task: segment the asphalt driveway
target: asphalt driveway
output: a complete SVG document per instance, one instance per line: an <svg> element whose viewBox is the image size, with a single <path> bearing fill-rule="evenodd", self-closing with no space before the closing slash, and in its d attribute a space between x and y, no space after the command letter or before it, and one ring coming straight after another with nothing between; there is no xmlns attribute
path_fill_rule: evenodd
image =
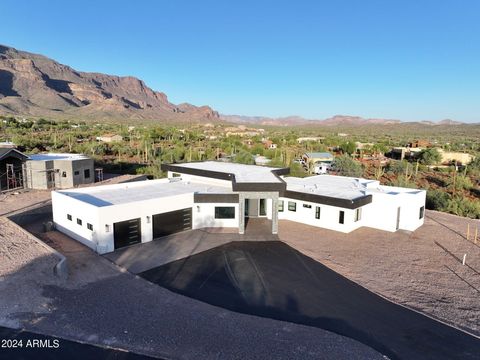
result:
<svg viewBox="0 0 480 360"><path fill-rule="evenodd" d="M281 242L271 241L267 242L237 242L224 245L144 272L138 275L152 282L187 296L234 311L287 321L322 328L357 340L394 359L477 359L480 352L480 339L418 313L390 302L358 285Z"/></svg>
<svg viewBox="0 0 480 360"><path fill-rule="evenodd" d="M16 330L4 327L0 327L0 359L11 360L35 360L39 359L46 360L56 360L60 359L79 360L89 359L106 360L154 360L154 358L114 349L101 347L38 334L21 330Z"/></svg>

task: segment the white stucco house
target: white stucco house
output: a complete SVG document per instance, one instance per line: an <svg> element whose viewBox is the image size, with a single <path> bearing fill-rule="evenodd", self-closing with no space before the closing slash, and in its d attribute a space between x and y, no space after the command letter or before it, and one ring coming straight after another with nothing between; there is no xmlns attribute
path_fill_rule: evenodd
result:
<svg viewBox="0 0 480 360"><path fill-rule="evenodd" d="M168 178L164 179L57 191L52 192L53 219L57 229L67 234L100 253L106 253L122 247L134 244L148 242L166 235L186 230L210 227L223 227L236 228L241 235L245 233L246 219L253 217L263 217L271 222L272 234L278 233L278 219L285 219L319 227L347 233L364 226L392 232L400 229L412 231L423 225L426 192L422 190L384 186L377 181L357 178L323 175L304 178L288 177L289 169L206 161L180 164L162 165L162 169L168 172Z"/></svg>

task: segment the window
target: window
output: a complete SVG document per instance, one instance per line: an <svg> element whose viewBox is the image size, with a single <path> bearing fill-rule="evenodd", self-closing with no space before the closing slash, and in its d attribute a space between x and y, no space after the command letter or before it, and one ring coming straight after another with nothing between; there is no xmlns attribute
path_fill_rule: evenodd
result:
<svg viewBox="0 0 480 360"><path fill-rule="evenodd" d="M66 171L63 171L62 173L62 177L67 177L67 175Z"/></svg>
<svg viewBox="0 0 480 360"><path fill-rule="evenodd" d="M67 219L70 221L72 221L72 215L68 214L67 215Z"/></svg>
<svg viewBox="0 0 480 360"><path fill-rule="evenodd" d="M340 224L344 224L344 211L340 211L339 214L339 222Z"/></svg>
<svg viewBox="0 0 480 360"><path fill-rule="evenodd" d="M307 204L303 204L303 208L307 208L310 209L313 207L311 205Z"/></svg>
<svg viewBox="0 0 480 360"><path fill-rule="evenodd" d="M84 172L84 177L85 179L89 179L90 177L90 169L85 169Z"/></svg>
<svg viewBox="0 0 480 360"><path fill-rule="evenodd" d="M423 206L421 207L420 208L419 215L419 219L422 219L424 217L424 213L425 207Z"/></svg>
<svg viewBox="0 0 480 360"><path fill-rule="evenodd" d="M354 221L356 222L360 220L361 220L362 209L361 208L357 208L356 210L355 208L355 216Z"/></svg>
<svg viewBox="0 0 480 360"><path fill-rule="evenodd" d="M215 207L215 219L234 219L235 217L235 207Z"/></svg>
<svg viewBox="0 0 480 360"><path fill-rule="evenodd" d="M181 174L177 173L172 173L172 177L181 177Z"/></svg>
<svg viewBox="0 0 480 360"><path fill-rule="evenodd" d="M87 223L87 229L91 231L93 231L93 225L89 223Z"/></svg>
<svg viewBox="0 0 480 360"><path fill-rule="evenodd" d="M320 207L318 206L316 206L315 213L315 217L316 219L320 219Z"/></svg>
<svg viewBox="0 0 480 360"><path fill-rule="evenodd" d="M284 201L282 200L281 199L278 203L278 210L279 212L283 212L284 210Z"/></svg>
<svg viewBox="0 0 480 360"><path fill-rule="evenodd" d="M82 225L82 220L78 218L77 219L77 223L78 225Z"/></svg>
<svg viewBox="0 0 480 360"><path fill-rule="evenodd" d="M288 204L288 210L291 211L296 212L296 202L289 201Z"/></svg>
<svg viewBox="0 0 480 360"><path fill-rule="evenodd" d="M79 175L79 171L74 171L74 175Z"/></svg>

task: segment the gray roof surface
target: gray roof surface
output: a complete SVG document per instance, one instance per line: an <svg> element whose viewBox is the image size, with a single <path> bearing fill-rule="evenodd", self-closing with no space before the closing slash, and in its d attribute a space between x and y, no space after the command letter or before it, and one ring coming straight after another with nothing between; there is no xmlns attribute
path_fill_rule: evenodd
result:
<svg viewBox="0 0 480 360"><path fill-rule="evenodd" d="M280 183L282 182L277 176L272 173L272 170L279 170L277 168L262 166L223 162L209 161L199 162L173 164L176 165L174 166L202 170L234 174L236 181L242 183Z"/></svg>
<svg viewBox="0 0 480 360"><path fill-rule="evenodd" d="M90 204L99 207L130 203L167 197L184 194L195 193L229 193L232 191L230 187L183 181L177 181L167 182L163 179L161 180L149 180L120 184L108 185L69 190L57 191L60 193Z"/></svg>

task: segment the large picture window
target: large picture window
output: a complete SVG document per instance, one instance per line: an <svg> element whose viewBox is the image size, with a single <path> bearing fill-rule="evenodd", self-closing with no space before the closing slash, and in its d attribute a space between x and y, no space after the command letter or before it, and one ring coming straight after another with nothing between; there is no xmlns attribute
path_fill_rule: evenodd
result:
<svg viewBox="0 0 480 360"><path fill-rule="evenodd" d="M289 201L288 204L288 210L291 211L296 212L296 202Z"/></svg>
<svg viewBox="0 0 480 360"><path fill-rule="evenodd" d="M235 207L215 207L215 219L234 219L235 217Z"/></svg>

